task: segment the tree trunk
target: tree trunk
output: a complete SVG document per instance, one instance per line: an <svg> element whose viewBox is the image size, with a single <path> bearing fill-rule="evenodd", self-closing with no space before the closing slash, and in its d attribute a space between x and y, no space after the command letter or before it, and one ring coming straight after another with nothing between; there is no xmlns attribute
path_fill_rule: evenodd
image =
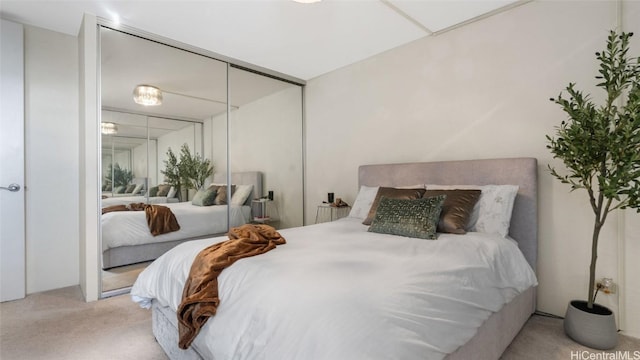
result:
<svg viewBox="0 0 640 360"><path fill-rule="evenodd" d="M594 226L592 241L592 247L590 268L589 287L587 307L592 310L595 299L595 276L596 272L597 250L598 246L599 234L603 224L600 221L596 215L596 220Z"/></svg>

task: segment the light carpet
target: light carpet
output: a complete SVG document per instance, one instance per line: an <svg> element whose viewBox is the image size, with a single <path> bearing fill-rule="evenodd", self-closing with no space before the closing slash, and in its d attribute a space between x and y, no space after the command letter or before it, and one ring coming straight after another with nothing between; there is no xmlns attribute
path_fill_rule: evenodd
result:
<svg viewBox="0 0 640 360"><path fill-rule="evenodd" d="M107 270L102 270L102 291L105 292L132 286L140 273L151 263L151 261L118 267Z"/></svg>
<svg viewBox="0 0 640 360"><path fill-rule="evenodd" d="M134 359L166 360L167 358L151 333L151 311L139 308L127 294L89 303L84 302L79 287L75 286L31 295L22 300L0 303L0 360L24 359L35 360L86 360L123 360ZM602 359L601 351L593 350L577 344L568 338L563 332L561 319L534 315L502 356L502 360L533 360L544 359L553 360L590 359L591 354ZM632 351L640 351L640 339L621 336L619 344L611 353L618 351L630 351L628 359L634 359Z"/></svg>

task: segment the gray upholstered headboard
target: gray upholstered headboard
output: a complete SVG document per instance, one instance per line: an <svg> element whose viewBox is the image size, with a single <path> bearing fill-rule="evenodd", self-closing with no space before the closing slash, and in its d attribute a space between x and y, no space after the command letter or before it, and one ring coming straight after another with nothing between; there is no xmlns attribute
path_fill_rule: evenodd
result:
<svg viewBox="0 0 640 360"><path fill-rule="evenodd" d="M372 186L403 186L421 184L478 185L501 184L519 185L519 190L514 205L510 227L509 235L518 242L520 248L532 268L536 271L538 247L537 234L537 160L533 158L507 158L503 159L491 159L394 164L366 165L359 166L359 185Z"/></svg>
<svg viewBox="0 0 640 360"><path fill-rule="evenodd" d="M262 197L263 195L263 182L262 173L257 171L248 171L246 172L235 172L231 174L231 183L234 184L253 185L253 189L251 195L247 199L244 205L251 205L251 200ZM221 174L216 173L214 176L214 183L225 184L227 181L226 174L219 173Z"/></svg>

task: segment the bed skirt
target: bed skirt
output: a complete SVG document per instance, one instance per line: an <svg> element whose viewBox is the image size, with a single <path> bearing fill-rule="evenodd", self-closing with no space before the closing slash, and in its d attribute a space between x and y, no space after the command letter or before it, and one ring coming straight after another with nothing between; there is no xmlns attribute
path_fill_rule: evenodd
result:
<svg viewBox="0 0 640 360"><path fill-rule="evenodd" d="M145 262L154 260L174 247L184 242L194 240L224 235L225 233L220 234L206 235L184 239L146 244L119 247L113 248L103 251L102 256L102 266L103 270L107 270L111 268Z"/></svg>
<svg viewBox="0 0 640 360"><path fill-rule="evenodd" d="M487 360L497 360L519 332L530 317L535 312L536 302L536 287L531 287L508 303L498 312L493 314L486 320L472 339L453 353L444 358L448 360L464 360L468 359ZM177 314L169 308L161 306L154 300L152 304L152 330L156 339L171 360L196 360L203 359L198 350L196 341L187 350L179 349L178 343Z"/></svg>

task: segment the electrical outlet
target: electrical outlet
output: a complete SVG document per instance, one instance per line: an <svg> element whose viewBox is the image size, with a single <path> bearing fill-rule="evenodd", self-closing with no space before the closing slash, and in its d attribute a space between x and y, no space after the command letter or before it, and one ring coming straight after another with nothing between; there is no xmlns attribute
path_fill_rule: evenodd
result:
<svg viewBox="0 0 640 360"><path fill-rule="evenodd" d="M601 292L607 294L615 294L617 285L614 283L612 278L602 278L602 279L596 282L597 289Z"/></svg>

